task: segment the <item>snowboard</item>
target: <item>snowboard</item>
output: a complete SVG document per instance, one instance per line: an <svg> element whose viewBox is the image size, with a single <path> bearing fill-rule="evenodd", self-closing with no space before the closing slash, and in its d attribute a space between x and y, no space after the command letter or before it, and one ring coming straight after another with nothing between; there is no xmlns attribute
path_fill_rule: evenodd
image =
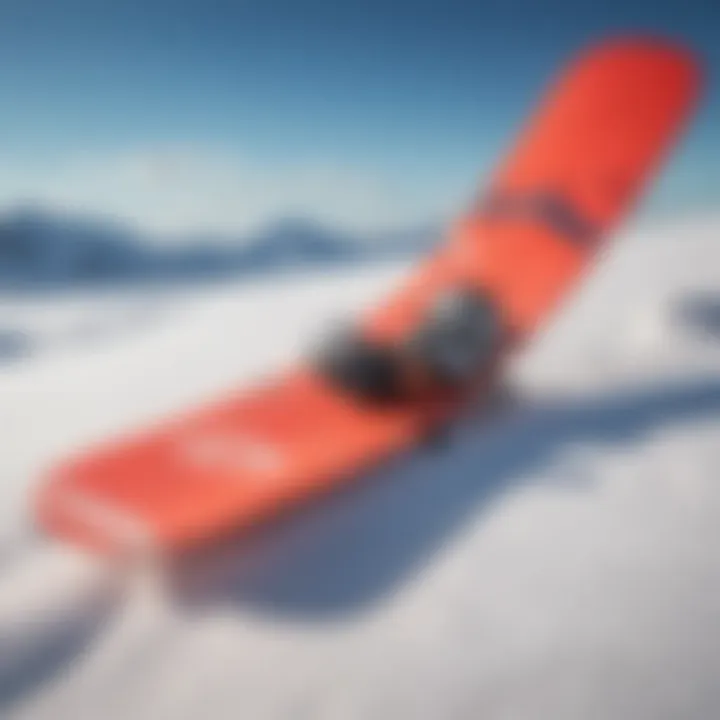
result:
<svg viewBox="0 0 720 720"><path fill-rule="evenodd" d="M466 407L487 401L495 376L507 358L549 318L589 268L611 232L636 203L689 118L702 86L697 62L690 50L661 39L612 38L586 48L555 77L483 191L397 290L358 315L349 340L342 343L332 362L309 357L260 385L237 390L221 400L63 460L42 479L33 505L37 522L45 532L99 553L178 552L253 526L316 495L337 488L394 455L410 450L458 418ZM426 326L439 298L454 293L477 302L456 304L449 331L436 333L430 352L409 350ZM465 368L460 377L443 383L427 369L436 367ZM396 359L403 353L410 359L404 366Z"/></svg>

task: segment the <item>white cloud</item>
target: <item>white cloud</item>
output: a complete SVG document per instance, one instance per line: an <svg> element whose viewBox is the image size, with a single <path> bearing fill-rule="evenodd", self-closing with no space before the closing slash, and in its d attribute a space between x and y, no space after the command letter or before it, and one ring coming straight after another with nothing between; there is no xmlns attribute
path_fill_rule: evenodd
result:
<svg viewBox="0 0 720 720"><path fill-rule="evenodd" d="M78 156L35 164L6 162L0 169L0 206L7 207L20 202L36 202L51 208L112 215L160 237L195 231L244 232L276 218L291 215L308 216L353 231L362 231L417 223L446 214L458 200L448 187L443 194L438 189L439 179L430 177L424 186L416 177L406 184L368 171L336 164L265 163L241 157L237 153L188 147L169 147L116 152L101 156Z"/></svg>

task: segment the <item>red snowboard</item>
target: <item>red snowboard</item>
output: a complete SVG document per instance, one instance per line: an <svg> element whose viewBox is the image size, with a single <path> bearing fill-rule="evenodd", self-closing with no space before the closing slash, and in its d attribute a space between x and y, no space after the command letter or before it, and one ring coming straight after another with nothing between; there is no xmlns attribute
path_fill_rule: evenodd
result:
<svg viewBox="0 0 720 720"><path fill-rule="evenodd" d="M700 83L696 63L686 50L655 40L625 39L594 46L575 60L555 82L479 201L399 291L359 319L363 337L379 347L394 347L421 325L439 293L457 287L476 289L490 300L503 336L491 360L477 367L473 381L462 390L427 392L389 402L364 402L308 363L266 385L235 393L222 402L65 462L42 483L35 507L40 524L49 532L101 552L144 550L178 551L231 530L250 526L298 501L345 482L360 471L418 443L439 424L450 421L471 398L477 400L491 379L490 368L543 321L588 267L599 246L637 198L685 122L695 102Z"/></svg>

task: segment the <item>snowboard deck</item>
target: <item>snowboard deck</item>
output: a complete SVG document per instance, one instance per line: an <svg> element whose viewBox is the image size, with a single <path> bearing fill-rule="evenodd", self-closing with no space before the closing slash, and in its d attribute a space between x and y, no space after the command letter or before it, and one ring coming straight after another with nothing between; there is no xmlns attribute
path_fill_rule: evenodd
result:
<svg viewBox="0 0 720 720"><path fill-rule="evenodd" d="M397 340L418 324L437 292L462 284L483 290L497 307L507 337L493 367L544 323L588 268L603 242L636 202L688 118L701 84L696 61L688 50L658 39L614 39L590 47L573 60L552 84L479 199L395 293L364 313L358 320L365 333L383 343ZM40 485L34 506L38 523L48 533L101 553L144 551L178 552L228 532L248 527L318 493L340 485L396 453L412 448L441 424L452 421L466 404L484 398L493 376L490 366L478 371L477 383L466 394L379 405L360 402L331 385L310 363L302 363L258 387L244 389L186 415L88 451L53 468Z"/></svg>

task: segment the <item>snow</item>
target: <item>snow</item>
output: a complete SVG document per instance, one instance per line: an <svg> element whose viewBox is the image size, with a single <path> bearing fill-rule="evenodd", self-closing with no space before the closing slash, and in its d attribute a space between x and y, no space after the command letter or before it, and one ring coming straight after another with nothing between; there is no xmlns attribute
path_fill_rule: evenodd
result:
<svg viewBox="0 0 720 720"><path fill-rule="evenodd" d="M622 719L715 717L720 709L720 485L720 217L707 217L626 228L574 297L510 369L506 399L492 414L479 412L456 428L446 448L422 450L342 492L246 538L164 567L114 568L37 535L27 511L28 498L43 471L61 455L192 406L288 364L333 322L380 296L409 268L407 263L386 263L327 274L300 274L193 290L3 300L0 319L23 331L29 351L0 363L0 479L0 716L14 720L223 718L345 720L360 718Z"/></svg>

